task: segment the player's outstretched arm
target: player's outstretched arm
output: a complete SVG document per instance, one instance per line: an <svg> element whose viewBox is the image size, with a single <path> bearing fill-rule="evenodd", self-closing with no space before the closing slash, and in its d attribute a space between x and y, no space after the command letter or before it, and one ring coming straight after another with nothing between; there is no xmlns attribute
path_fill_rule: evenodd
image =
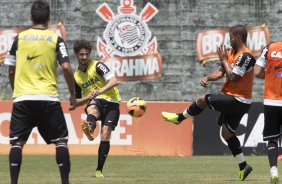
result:
<svg viewBox="0 0 282 184"><path fill-rule="evenodd" d="M91 99L94 98L90 96L92 96L91 92L87 97L77 98L76 99L77 105L75 106L81 106L85 104Z"/></svg>
<svg viewBox="0 0 282 184"><path fill-rule="evenodd" d="M93 96L95 97L105 92L118 85L118 82L115 76L112 77L108 80L106 85L102 88L98 90L94 90L92 93Z"/></svg>
<svg viewBox="0 0 282 184"><path fill-rule="evenodd" d="M225 70L220 66L217 70L212 73L208 75L203 77L200 82L200 83L203 87L207 87L208 85L208 81L214 81L218 80L224 76L225 72Z"/></svg>

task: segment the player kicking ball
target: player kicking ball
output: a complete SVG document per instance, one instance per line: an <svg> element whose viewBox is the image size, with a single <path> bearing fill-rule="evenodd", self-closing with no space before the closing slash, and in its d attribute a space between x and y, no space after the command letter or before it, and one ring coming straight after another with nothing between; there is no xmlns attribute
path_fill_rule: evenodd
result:
<svg viewBox="0 0 282 184"><path fill-rule="evenodd" d="M78 106L86 105L85 111L87 115L87 119L82 121L82 129L84 133L90 141L93 141L94 139L93 133L96 127L96 121L101 119L101 140L100 145L98 151L98 165L95 174L95 176L100 178L103 177L102 170L106 159L110 149L110 142L111 132L114 130L118 123L120 114L119 107L119 103L121 99L119 92L116 86L118 83L114 73L103 63L90 59L90 55L92 48L91 42L84 40L76 40L74 44L73 49L78 61L78 67L75 72L74 75L76 85L75 86L77 105Z"/></svg>
<svg viewBox="0 0 282 184"><path fill-rule="evenodd" d="M251 105L252 99L252 91L254 71L255 59L246 45L247 35L247 29L243 25L238 25L230 28L230 42L232 47L228 54L225 47L221 46L217 50L221 65L216 71L202 78L201 83L202 87L207 87L209 81L215 81L220 79L225 76L226 80L222 88L222 94L209 94L202 96L182 113L175 114L177 113L162 112L162 116L165 120L175 124L179 124L186 118L200 114L206 107L208 107L213 110L221 112L218 123L222 128L222 136L227 143L230 150L237 161L239 166L239 180L245 180L252 170L252 166L248 165L243 154L239 140L235 134L237 129L244 114L247 113Z"/></svg>

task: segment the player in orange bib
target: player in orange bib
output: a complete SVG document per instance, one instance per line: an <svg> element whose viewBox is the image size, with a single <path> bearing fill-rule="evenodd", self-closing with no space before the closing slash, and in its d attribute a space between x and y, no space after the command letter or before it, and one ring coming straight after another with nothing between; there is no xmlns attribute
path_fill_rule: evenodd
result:
<svg viewBox="0 0 282 184"><path fill-rule="evenodd" d="M186 118L200 114L206 107L208 107L213 110L221 112L218 122L221 127L222 125L222 136L227 143L229 148L236 159L238 163L240 171L239 172L239 179L244 181L252 170L251 166L247 164L243 154L239 140L236 135L236 130L240 123L240 121L244 114L247 113L251 105L252 99L253 76L254 72L253 68L255 64L255 59L246 45L247 35L247 29L243 25L238 25L230 28L230 42L232 47L228 53L224 45L219 47L217 51L222 65L214 72L202 78L201 83L203 87L208 87L208 81L217 81L225 76L226 80L221 90L223 94L207 94L202 96L190 106L182 113L177 113L162 112L162 116L165 120L175 124L179 124Z"/></svg>
<svg viewBox="0 0 282 184"><path fill-rule="evenodd" d="M280 128L282 121L282 54L282 42L276 42L265 46L261 54L256 63L255 68L255 76L258 78L265 79L264 90L264 114L265 120L263 133L263 137L264 141L268 141L268 156L270 167L271 183L274 184L278 183L278 171L277 167L278 149L278 140L280 137Z"/></svg>

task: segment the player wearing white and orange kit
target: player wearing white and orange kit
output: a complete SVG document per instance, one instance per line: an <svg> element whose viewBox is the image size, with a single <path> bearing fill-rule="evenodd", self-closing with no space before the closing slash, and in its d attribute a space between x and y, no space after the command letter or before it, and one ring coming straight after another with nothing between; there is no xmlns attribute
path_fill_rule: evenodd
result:
<svg viewBox="0 0 282 184"><path fill-rule="evenodd" d="M222 125L222 136L227 143L230 150L237 161L239 166L239 179L244 181L252 170L251 166L247 164L243 154L239 140L236 135L236 130L240 123L240 121L245 113L247 113L251 105L252 99L253 76L254 72L253 68L255 64L255 59L246 45L247 35L247 29L243 25L238 25L230 28L230 41L232 48L227 54L226 48L222 46L218 48L218 54L222 65L214 72L202 78L201 84L204 88L208 85L208 81L216 81L226 76L226 81L221 90L223 94L207 94L202 96L182 113L174 113L162 112L162 115L165 120L178 125L183 120L189 117L194 116L199 114L207 107L213 110L221 112L218 122L221 127Z"/></svg>
<svg viewBox="0 0 282 184"><path fill-rule="evenodd" d="M256 63L255 68L255 76L262 79L265 79L264 90L264 114L265 120L263 133L263 137L264 141L268 141L268 156L270 167L271 183L278 183L278 171L277 167L278 147L278 140L280 136L280 127L282 123L282 42L276 42L265 46L261 54Z"/></svg>

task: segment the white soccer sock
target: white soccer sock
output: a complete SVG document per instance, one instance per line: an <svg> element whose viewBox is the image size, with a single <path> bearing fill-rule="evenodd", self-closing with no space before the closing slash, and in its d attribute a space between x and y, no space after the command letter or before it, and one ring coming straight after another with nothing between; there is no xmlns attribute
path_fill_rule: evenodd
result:
<svg viewBox="0 0 282 184"><path fill-rule="evenodd" d="M186 118L190 117L190 116L187 111L189 110L187 109L183 112L183 116Z"/></svg>
<svg viewBox="0 0 282 184"><path fill-rule="evenodd" d="M276 166L272 166L270 169L270 173L271 177L277 176L278 178L278 170Z"/></svg>
<svg viewBox="0 0 282 184"><path fill-rule="evenodd" d="M235 156L235 157L238 163L238 164L242 163L246 161L244 157L243 153L241 153Z"/></svg>

